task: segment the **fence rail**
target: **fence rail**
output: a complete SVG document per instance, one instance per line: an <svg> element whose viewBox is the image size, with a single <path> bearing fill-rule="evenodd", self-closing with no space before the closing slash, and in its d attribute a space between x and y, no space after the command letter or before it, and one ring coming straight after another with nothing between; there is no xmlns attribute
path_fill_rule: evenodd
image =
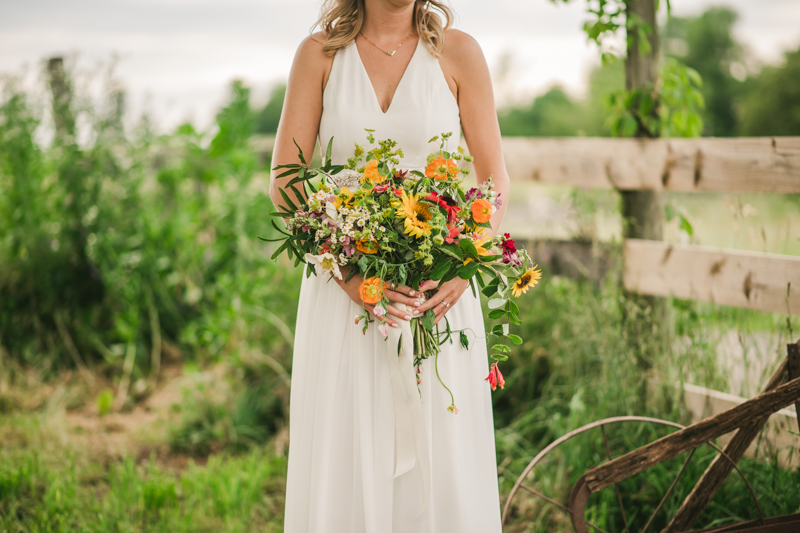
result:
<svg viewBox="0 0 800 533"><path fill-rule="evenodd" d="M624 245L624 283L627 290L643 294L706 301L724 305L800 315L800 257L688 245L633 239L627 239Z"/></svg>
<svg viewBox="0 0 800 533"><path fill-rule="evenodd" d="M519 138L505 137L502 142L507 168L512 179L565 184L586 188L696 192L762 192L792 194L800 194L800 137L657 139L559 138Z"/></svg>

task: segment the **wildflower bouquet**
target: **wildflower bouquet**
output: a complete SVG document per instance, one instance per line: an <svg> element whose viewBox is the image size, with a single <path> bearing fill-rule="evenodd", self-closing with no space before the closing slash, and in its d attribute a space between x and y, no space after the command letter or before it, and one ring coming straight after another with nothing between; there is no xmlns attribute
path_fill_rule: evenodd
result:
<svg viewBox="0 0 800 533"><path fill-rule="evenodd" d="M285 206L273 215L287 219L287 232L272 223L282 236L275 241L282 242L272 258L285 252L299 264L308 263L307 275L325 275L347 280L359 273L363 278L359 291L364 304L374 305L371 315L365 308L355 323L363 322L363 332L377 318L379 331L385 336L389 335L386 320L388 300L383 289L405 285L416 289L426 280L448 281L456 277L469 280L474 295L477 287L489 298L490 319L505 318L505 323L494 326L490 333L502 340L491 348L493 362L488 380L493 389L504 384L496 362L507 359L511 344L521 344L522 339L509 331L511 324L520 324L518 307L511 297L518 297L536 284L541 275L525 250L517 247L508 234L490 237L491 217L502 202L490 178L478 187L465 190L461 177L469 172L459 164L473 161L460 147L454 152L445 150L450 132L430 139L439 146L428 158L424 171L397 169L403 151L391 140L375 141L372 130L367 130L368 149L356 144L354 156L344 165L332 165L330 141L322 167L312 168L299 150L300 164L278 166L279 178L293 176L286 187L296 198L280 190ZM450 341L458 334L460 343L467 349L470 341L464 330L452 330L445 316L445 327L434 326L435 311L429 310L411 321L414 366L418 367L423 359L440 354L440 344Z"/></svg>

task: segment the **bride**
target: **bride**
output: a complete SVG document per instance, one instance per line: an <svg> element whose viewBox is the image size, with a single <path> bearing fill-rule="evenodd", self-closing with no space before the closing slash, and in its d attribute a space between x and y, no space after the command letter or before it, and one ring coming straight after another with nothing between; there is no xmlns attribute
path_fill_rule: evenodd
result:
<svg viewBox="0 0 800 533"><path fill-rule="evenodd" d="M358 293L359 275L348 281L312 276L303 280L299 301L290 398L290 439L285 518L286 533L492 533L501 531L490 387L483 381L489 372L480 302L460 277L440 285L429 280L418 287L395 287L385 293L395 305L388 308L391 327L433 308L437 322L446 316L453 329L466 329L477 334L469 349L446 342L439 358L439 372L456 397L458 415L448 413L449 396L436 380L431 360L424 360L419 376L418 416L414 426L419 444L408 468L399 469L395 429L395 414L384 337L372 326L364 335L354 321L364 305ZM479 182L492 175L496 190L508 198L508 177L505 169L489 71L481 50L473 38L450 27L453 14L444 3L434 0L325 0L318 25L321 30L301 42L292 67L273 157L273 166L299 162L293 139L307 155L333 137L332 162L343 164L353 153L354 143L366 144L366 128L375 130L375 138L396 140L405 153L399 168L424 168L426 155L438 148L427 141L440 133L453 132L448 149L454 150L463 132ZM270 195L276 204L283 204L279 190L290 178L272 179ZM505 209L501 207L492 218L494 235Z"/></svg>

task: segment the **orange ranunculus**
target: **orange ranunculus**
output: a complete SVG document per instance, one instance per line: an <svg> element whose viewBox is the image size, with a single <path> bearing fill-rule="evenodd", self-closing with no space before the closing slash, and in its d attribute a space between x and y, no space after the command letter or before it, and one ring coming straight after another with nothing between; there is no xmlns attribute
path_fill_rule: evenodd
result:
<svg viewBox="0 0 800 533"><path fill-rule="evenodd" d="M492 214L492 207L490 203L484 199L476 199L471 208L472 215L475 222L481 223L485 223L490 221Z"/></svg>
<svg viewBox="0 0 800 533"><path fill-rule="evenodd" d="M356 248L360 251L366 254L375 254L378 250L378 246L377 242L373 241L365 241L364 239L360 239L356 241Z"/></svg>
<svg viewBox="0 0 800 533"><path fill-rule="evenodd" d="M441 156L432 161L426 166L425 176L439 180L453 179L457 176L458 168L453 159L446 159Z"/></svg>
<svg viewBox="0 0 800 533"><path fill-rule="evenodd" d="M359 287L359 293L363 302L369 304L375 304L379 302L383 296L384 282L379 278L373 276L362 281Z"/></svg>
<svg viewBox="0 0 800 533"><path fill-rule="evenodd" d="M369 182L373 184L377 184L381 183L387 179L379 173L378 168L378 160L373 159L367 163L363 175L362 183Z"/></svg>

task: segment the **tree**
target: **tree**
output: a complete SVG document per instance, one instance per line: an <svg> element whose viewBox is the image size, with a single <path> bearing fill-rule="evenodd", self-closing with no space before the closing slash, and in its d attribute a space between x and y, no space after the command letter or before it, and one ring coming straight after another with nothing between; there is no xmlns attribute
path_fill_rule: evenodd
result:
<svg viewBox="0 0 800 533"><path fill-rule="evenodd" d="M747 83L748 88L747 95L742 104L742 118L739 133L749 136L800 135L800 77L800 49L787 53L785 63L777 67L765 67L760 73Z"/></svg>
<svg viewBox="0 0 800 533"><path fill-rule="evenodd" d="M736 134L738 118L736 111L736 99L742 95L743 85L741 81L746 73L743 47L732 34L732 29L738 18L738 14L728 7L712 7L697 17L685 18L671 17L665 26L663 43L665 55L676 59L699 73L703 81L702 92L705 102L705 110L702 114L705 126L702 134L712 136L732 136Z"/></svg>
<svg viewBox="0 0 800 533"><path fill-rule="evenodd" d="M269 99L266 105L258 114L256 118L256 132L263 134L276 134L281 114L286 91L286 85L282 84L275 87L272 91Z"/></svg>

